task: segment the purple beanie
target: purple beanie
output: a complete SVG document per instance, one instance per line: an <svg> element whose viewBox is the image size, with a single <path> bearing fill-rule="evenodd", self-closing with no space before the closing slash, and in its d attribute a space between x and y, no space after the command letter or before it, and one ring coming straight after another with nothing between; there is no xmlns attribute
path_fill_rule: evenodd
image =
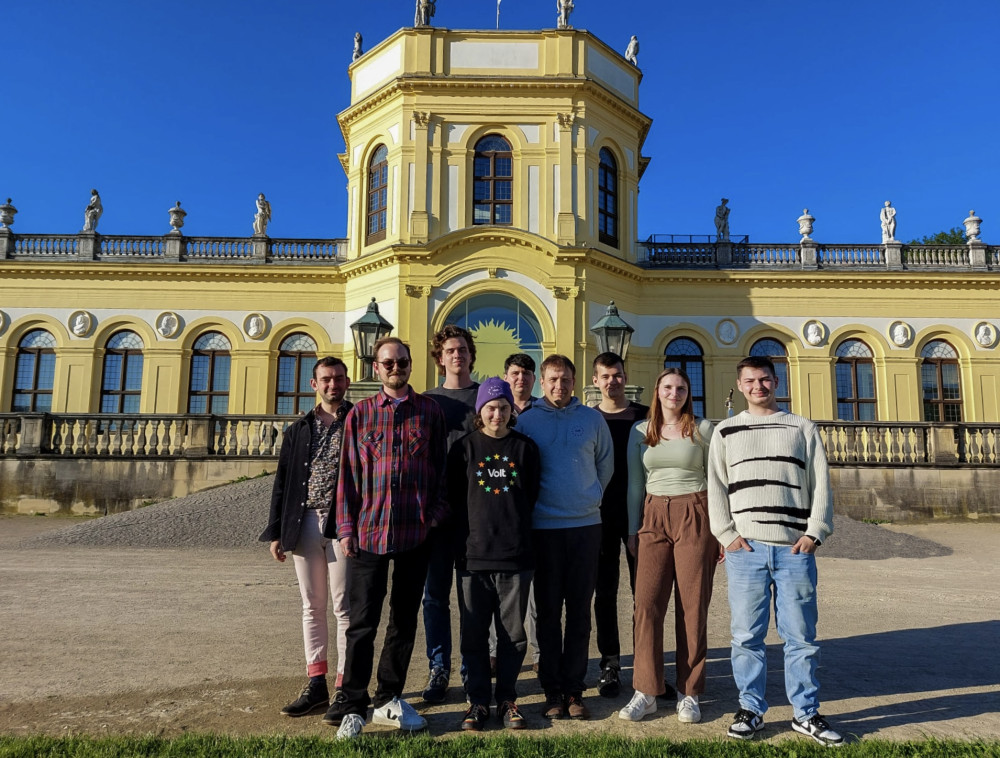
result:
<svg viewBox="0 0 1000 758"><path fill-rule="evenodd" d="M480 385L477 396L476 405L476 413L478 414L484 405L494 400L501 399L505 399L514 408L514 399L510 388L507 382L500 378L496 377L492 377L487 379Z"/></svg>

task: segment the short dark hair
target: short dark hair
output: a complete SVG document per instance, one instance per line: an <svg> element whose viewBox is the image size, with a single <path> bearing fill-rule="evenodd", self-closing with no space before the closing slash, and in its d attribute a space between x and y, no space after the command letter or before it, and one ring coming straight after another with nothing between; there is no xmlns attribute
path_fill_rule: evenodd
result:
<svg viewBox="0 0 1000 758"><path fill-rule="evenodd" d="M556 369L569 370L575 377L576 371L575 366L569 358L563 355L557 354L552 354L544 359L540 367L540 372L543 376L547 368L552 368Z"/></svg>
<svg viewBox="0 0 1000 758"><path fill-rule="evenodd" d="M378 353L383 346L387 344L397 344L405 349L408 357L412 358L412 354L409 345L404 342L399 338L394 336L388 336L380 339L375 343L373 350L373 360L377 360Z"/></svg>
<svg viewBox="0 0 1000 758"><path fill-rule="evenodd" d="M469 351L470 357L470 372L473 370L476 358L476 347L471 333L465 329L453 324L448 324L433 336L431 354L439 376L443 376L446 372L440 362L443 352L444 343L450 339L460 338L464 340Z"/></svg>
<svg viewBox="0 0 1000 758"><path fill-rule="evenodd" d="M334 368L339 367L343 367L345 374L348 372L348 368L346 364L342 359L332 356L326 356L319 359L314 365L312 373L313 379L317 379L317 372L320 367L329 367Z"/></svg>
<svg viewBox="0 0 1000 758"><path fill-rule="evenodd" d="M511 354L505 361L504 366L504 374L507 373L511 365L516 366L530 372L535 373L536 369L536 365L534 359L530 356L524 353Z"/></svg>
<svg viewBox="0 0 1000 758"><path fill-rule="evenodd" d="M776 371L773 363L768 357L762 356L748 356L740 361L736 367L737 377L740 378L743 368L760 369L765 369L770 372L772 377L776 377Z"/></svg>
<svg viewBox="0 0 1000 758"><path fill-rule="evenodd" d="M593 362L592 369L596 374L598 365L608 368L612 368L620 364L624 372L624 360L617 354L610 351L606 351L596 356Z"/></svg>

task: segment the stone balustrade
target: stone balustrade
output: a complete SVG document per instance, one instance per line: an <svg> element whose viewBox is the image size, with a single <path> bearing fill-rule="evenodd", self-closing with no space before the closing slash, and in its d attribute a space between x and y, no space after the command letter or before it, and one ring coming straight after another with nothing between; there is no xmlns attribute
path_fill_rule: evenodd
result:
<svg viewBox="0 0 1000 758"><path fill-rule="evenodd" d="M242 238L236 237L187 237L174 233L161 236L107 235L90 232L68 235L36 234L15 234L9 229L0 230L0 259L19 260L80 260L169 263L185 262L305 264L338 264L346 260L348 241L344 239L283 239L263 237Z"/></svg>
<svg viewBox="0 0 1000 758"><path fill-rule="evenodd" d="M269 415L117 414L5 414L0 414L0 456L163 458L209 456L277 458L286 428L296 417ZM1000 468L1000 424L961 423L817 421L831 466L947 467L971 466Z"/></svg>

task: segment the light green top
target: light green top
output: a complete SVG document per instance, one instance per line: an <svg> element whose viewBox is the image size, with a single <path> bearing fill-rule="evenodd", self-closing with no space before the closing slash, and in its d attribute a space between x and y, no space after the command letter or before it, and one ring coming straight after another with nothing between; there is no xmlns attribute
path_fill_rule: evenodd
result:
<svg viewBox="0 0 1000 758"><path fill-rule="evenodd" d="M629 535L637 534L642 522L642 510L646 493L663 496L688 494L707 490L708 452L714 425L706 419L701 419L697 421L698 434L693 441L689 438L660 442L652 448L643 443L648 422L643 420L632 427L628 444L628 497Z"/></svg>

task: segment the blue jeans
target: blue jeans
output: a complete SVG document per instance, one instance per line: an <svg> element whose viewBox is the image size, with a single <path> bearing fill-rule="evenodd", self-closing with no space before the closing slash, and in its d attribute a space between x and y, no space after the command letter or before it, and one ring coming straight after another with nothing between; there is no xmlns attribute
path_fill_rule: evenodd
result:
<svg viewBox="0 0 1000 758"><path fill-rule="evenodd" d="M784 666L786 695L793 708L795 718L801 720L812 716L819 711L817 668L820 648L815 643L817 616L816 584L817 573L814 555L805 553L792 554L790 546L770 545L748 540L754 551L739 550L725 553L731 619L733 675L739 691L740 706L762 715L769 709L765 696L767 671L765 638L769 625L772 596L774 600L777 632L784 641Z"/></svg>
<svg viewBox="0 0 1000 758"><path fill-rule="evenodd" d="M452 528L450 524L433 528L428 539L430 547L430 555L423 598L423 616L426 644L426 652L430 669L441 668L447 671L451 670L452 647L450 601L453 579L455 573Z"/></svg>

